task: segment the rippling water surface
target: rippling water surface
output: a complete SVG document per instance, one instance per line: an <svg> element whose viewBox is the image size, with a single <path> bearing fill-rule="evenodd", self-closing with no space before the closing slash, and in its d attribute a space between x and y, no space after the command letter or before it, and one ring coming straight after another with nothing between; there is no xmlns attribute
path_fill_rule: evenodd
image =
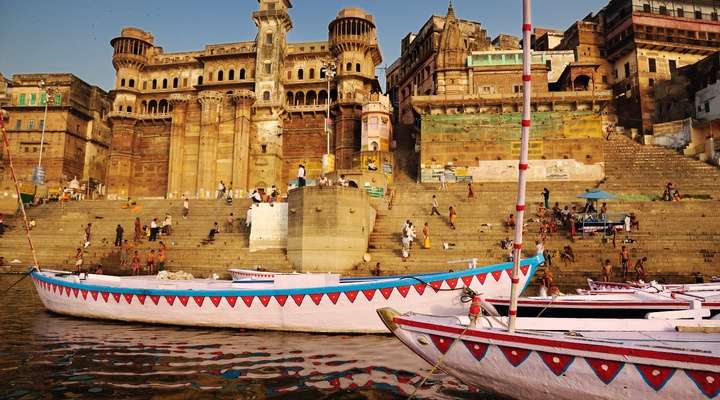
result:
<svg viewBox="0 0 720 400"><path fill-rule="evenodd" d="M273 399L384 399L407 398L430 370L429 366L390 336L370 335L346 336L183 328L97 321L58 316L45 311L29 278L12 289L0 295L0 399L71 398L97 398L136 399L159 398L181 399L192 398ZM434 374L416 394L419 399L491 399L442 374ZM4 292L18 277L0 275L0 291Z"/></svg>

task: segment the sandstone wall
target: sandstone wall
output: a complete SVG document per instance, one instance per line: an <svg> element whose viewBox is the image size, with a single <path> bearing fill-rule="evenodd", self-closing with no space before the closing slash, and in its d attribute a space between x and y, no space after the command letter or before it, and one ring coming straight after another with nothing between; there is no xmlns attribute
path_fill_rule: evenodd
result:
<svg viewBox="0 0 720 400"><path fill-rule="evenodd" d="M289 261L299 270L308 271L331 271L340 272L349 270L362 261L363 256L367 250L369 234L373 230L376 213L375 209L370 206L368 196L364 190L358 188L336 187L304 187L291 190L288 199L288 237L287 252Z"/></svg>

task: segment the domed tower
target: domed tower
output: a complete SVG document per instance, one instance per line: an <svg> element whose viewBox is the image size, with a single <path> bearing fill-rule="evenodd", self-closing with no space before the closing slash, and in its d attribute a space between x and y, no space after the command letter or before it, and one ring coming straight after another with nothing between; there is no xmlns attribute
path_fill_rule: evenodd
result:
<svg viewBox="0 0 720 400"><path fill-rule="evenodd" d="M329 24L329 32L330 50L337 61L337 80L336 87L338 104L335 143L336 167L341 168L351 168L352 154L360 149L362 104L368 99L371 92L377 88L376 67L383 61L378 44L376 33L376 28L373 16L358 8L345 8L340 11L335 19Z"/></svg>
<svg viewBox="0 0 720 400"><path fill-rule="evenodd" d="M121 30L121 36L112 39L111 44L114 50L113 59L113 65L116 71L114 111L133 112L138 112L135 107L136 94L139 88L140 80L140 74L147 62L150 49L153 48L153 36L149 33L137 28L127 27Z"/></svg>

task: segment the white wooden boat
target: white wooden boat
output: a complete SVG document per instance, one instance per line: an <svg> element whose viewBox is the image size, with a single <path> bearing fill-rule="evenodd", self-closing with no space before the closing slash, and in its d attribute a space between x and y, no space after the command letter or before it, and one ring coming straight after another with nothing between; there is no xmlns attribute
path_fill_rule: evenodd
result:
<svg viewBox="0 0 720 400"><path fill-rule="evenodd" d="M248 280L235 282L227 280L159 280L151 276L127 277L88 274L78 275L62 271L34 270L31 275L41 299L47 309L56 313L81 317L165 324L317 332L339 332L382 333L386 330L374 311L382 307L394 307L403 311L416 310L431 313L449 314L463 312L466 308L460 300L468 288L474 292L496 297L510 288L510 263L504 263L478 268L449 272L377 278L354 278L342 282L337 274L276 274L272 280ZM543 258L524 259L522 285L527 285Z"/></svg>
<svg viewBox="0 0 720 400"><path fill-rule="evenodd" d="M597 281L587 278L588 289L578 289L578 293L593 293L616 292L623 292L641 290L649 292L669 291L686 293L695 292L706 292L711 291L720 292L720 282L685 284L660 284L654 281L650 282L607 282Z"/></svg>
<svg viewBox="0 0 720 400"><path fill-rule="evenodd" d="M701 308L700 299L694 299L690 310L657 312L649 315L648 319L518 318L519 271L523 234L529 139L531 120L531 36L532 32L530 0L523 0L523 96L518 187L511 290L507 318L481 316L481 309L491 309L476 296L468 314L463 317L409 313L401 315L390 309L382 309L378 312L388 328L409 348L429 363L468 384L478 386L518 400L548 398L559 400L592 399L712 399L720 395L720 320L702 320L710 314L710 310Z"/></svg>
<svg viewBox="0 0 720 400"><path fill-rule="evenodd" d="M627 320L539 318L517 318L517 332L507 332L507 319L483 318L472 328L467 317L443 317L410 313L401 315L386 309L379 312L390 330L410 349L431 364L466 383L520 400L546 398L559 400L592 399L714 399L720 394L720 334L707 332L720 332L720 321L685 319Z"/></svg>
<svg viewBox="0 0 720 400"><path fill-rule="evenodd" d="M659 311L668 311L688 309L693 301L700 300L702 307L710 310L712 316L720 314L720 285L715 284L714 287L710 285L687 287L683 290L674 285L668 288L652 286L645 288L631 288L607 291L602 290L594 291L584 291L583 294L558 296L543 296L523 297L518 299L518 316L525 317L541 316L546 317L585 318L644 318L646 314ZM494 306L500 314L507 315L510 299L506 296L494 298L485 298L484 301Z"/></svg>

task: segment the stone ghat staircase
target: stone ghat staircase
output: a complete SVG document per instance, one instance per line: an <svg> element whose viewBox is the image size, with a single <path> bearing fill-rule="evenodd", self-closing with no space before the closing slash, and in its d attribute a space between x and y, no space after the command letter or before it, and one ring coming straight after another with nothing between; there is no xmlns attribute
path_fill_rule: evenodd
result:
<svg viewBox="0 0 720 400"><path fill-rule="evenodd" d="M650 146L642 145L623 135L613 135L610 140L605 142L606 172L607 178L601 186L609 191L619 193L639 193L660 196L666 183L671 182L680 190L681 194L700 195L704 194L709 195L716 199L720 199L720 169L706 163L686 157L673 150L658 146Z"/></svg>
<svg viewBox="0 0 720 400"><path fill-rule="evenodd" d="M199 276L208 276L213 273L222 275L231 267L247 268L257 265L270 269L282 271L292 270L284 250L267 250L250 253L248 246L249 233L244 227L244 220L249 203L245 200L236 200L231 207L221 201L209 200L191 200L189 217L182 220L182 200L138 200L138 206L133 209L122 209L124 202L116 201L75 201L67 203L63 209L59 203L52 203L28 210L28 217L36 219L37 225L31 232L40 264L48 267L73 269L75 249L81 246L83 228L88 222L92 223L92 245L85 251L85 265L94 266L101 262L106 273L129 274L129 267L124 270L118 270L119 258L118 249L113 246L116 224L121 224L125 231L125 238L132 243L135 217L140 217L142 224L149 224L154 217L161 221L168 212L173 218L173 232L171 236L160 236L168 249L167 268L171 270L183 270ZM14 217L5 223L12 226L0 239L0 256L4 256L6 265L15 259L21 260L21 264L12 264L12 271L22 271L33 262L20 218ZM211 244L201 244L216 220L224 232L224 224L230 212L243 221L235 221L235 233L219 233ZM146 252L158 248L158 242L149 242L145 239L132 250L138 249L144 266Z"/></svg>
<svg viewBox="0 0 720 400"><path fill-rule="evenodd" d="M475 199L468 200L466 185L451 185L448 191L439 191L436 185L399 184L392 208L379 213L370 241L371 260L365 268L370 268L378 261L386 273L401 273L464 268L466 264L447 264L451 260L477 258L480 266L506 260L509 251L500 249L499 242L504 238L513 236L513 231L504 229L503 222L510 213L514 213L516 184L474 184ZM634 242L625 244L631 248L632 259L648 256L647 269L650 277L673 282L686 282L692 279L692 272L699 272L707 276L720 274L720 215L714 211L720 204L717 200L686 200L679 202L609 201L610 213L634 212L640 220L641 230L630 234ZM577 237L572 244L563 230L549 236L545 248L557 252L570 243L576 255L576 263L563 264L557 253L553 260L553 270L558 283L565 288L583 286L587 277L599 278L600 264L608 257L619 269L618 253L625 235L618 235L614 249L611 240L604 242L601 235ZM529 208L525 246L528 254L534 254L535 241L539 236L539 225L535 216L542 188L547 186L551 191L551 203L574 204L580 208L584 203L577 195L593 185L585 182L559 182L555 183L529 183L528 188L528 202ZM400 234L403 224L408 218L417 226L418 244L422 241L422 225L429 222L432 248L427 250L414 245L408 262L400 261ZM450 229L448 222L448 208L452 204L458 213L457 230ZM432 194L438 195L442 216L430 216ZM449 251L442 248L442 242L450 243Z"/></svg>

